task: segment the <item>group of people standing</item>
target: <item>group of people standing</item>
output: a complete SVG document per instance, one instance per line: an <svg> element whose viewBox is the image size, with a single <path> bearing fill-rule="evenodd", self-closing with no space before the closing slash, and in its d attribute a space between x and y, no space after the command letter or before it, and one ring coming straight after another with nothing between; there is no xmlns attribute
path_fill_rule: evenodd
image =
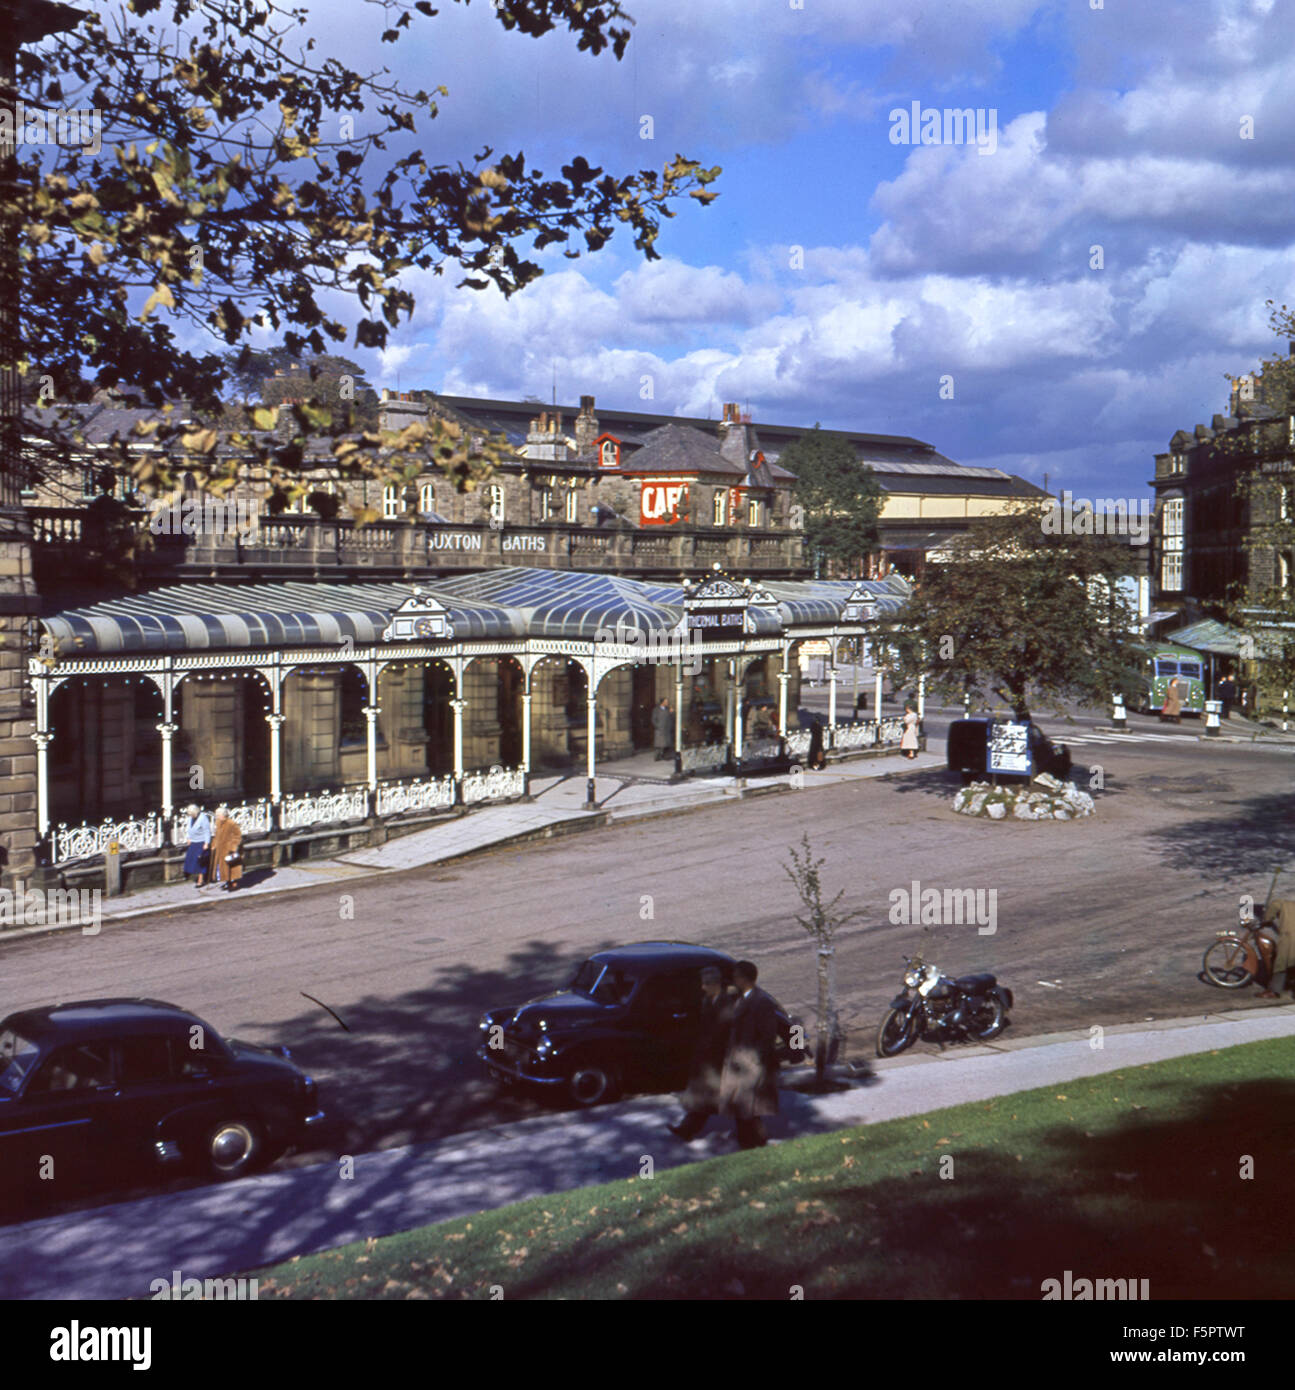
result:
<svg viewBox="0 0 1295 1390"><path fill-rule="evenodd" d="M196 878L195 887L200 891L214 884L226 892L238 889L242 874L242 831L237 821L230 816L226 805L219 806L211 817L195 803L186 808L187 822L186 828L187 844L183 868L184 876Z"/></svg>
<svg viewBox="0 0 1295 1390"><path fill-rule="evenodd" d="M701 971L702 1000L698 1038L687 1088L681 1097L686 1112L678 1124L670 1126L670 1132L685 1143L694 1140L711 1117L718 1114L735 1119L737 1141L743 1149L766 1145L764 1117L778 1112L779 1008L773 997L757 986L758 969L751 961L739 961L733 969L734 985L726 990L719 968L707 967Z"/></svg>

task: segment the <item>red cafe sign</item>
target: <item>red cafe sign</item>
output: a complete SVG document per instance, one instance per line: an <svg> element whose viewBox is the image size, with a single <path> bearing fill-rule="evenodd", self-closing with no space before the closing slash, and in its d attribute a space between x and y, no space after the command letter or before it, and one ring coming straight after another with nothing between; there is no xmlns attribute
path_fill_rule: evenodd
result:
<svg viewBox="0 0 1295 1390"><path fill-rule="evenodd" d="M646 481L641 484L641 525L675 524L680 521L687 505L688 485L687 481Z"/></svg>

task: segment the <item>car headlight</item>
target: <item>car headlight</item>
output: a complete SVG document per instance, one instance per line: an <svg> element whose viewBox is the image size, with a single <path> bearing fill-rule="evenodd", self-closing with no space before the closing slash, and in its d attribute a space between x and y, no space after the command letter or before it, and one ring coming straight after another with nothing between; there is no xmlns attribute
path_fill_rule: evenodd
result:
<svg viewBox="0 0 1295 1390"><path fill-rule="evenodd" d="M488 1031L492 1024L491 1016L487 1013L482 1015L479 1021L479 1029L482 1031Z"/></svg>
<svg viewBox="0 0 1295 1390"><path fill-rule="evenodd" d="M535 1049L537 1058L545 1059L553 1052L554 1046L552 1039L546 1036L539 1039Z"/></svg>

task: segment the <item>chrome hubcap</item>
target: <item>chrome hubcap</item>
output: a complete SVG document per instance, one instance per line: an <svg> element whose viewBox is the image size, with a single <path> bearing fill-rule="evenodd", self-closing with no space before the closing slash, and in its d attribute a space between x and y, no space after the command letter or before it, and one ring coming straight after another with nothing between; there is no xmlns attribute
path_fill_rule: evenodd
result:
<svg viewBox="0 0 1295 1390"><path fill-rule="evenodd" d="M250 1155L253 1145L253 1140L250 1130L242 1124L223 1125L213 1137L211 1144L211 1153L214 1164L223 1170L236 1167Z"/></svg>

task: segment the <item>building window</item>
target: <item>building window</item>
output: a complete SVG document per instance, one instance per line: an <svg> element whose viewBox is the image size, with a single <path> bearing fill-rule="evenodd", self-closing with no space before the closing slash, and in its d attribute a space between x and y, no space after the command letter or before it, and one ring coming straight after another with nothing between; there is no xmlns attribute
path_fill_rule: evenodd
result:
<svg viewBox="0 0 1295 1390"><path fill-rule="evenodd" d="M759 501L753 498L748 500L748 511L747 522L749 527L757 527L761 524L760 519L761 506Z"/></svg>
<svg viewBox="0 0 1295 1390"><path fill-rule="evenodd" d="M712 523L716 526L724 526L725 520L726 492L719 491L714 494Z"/></svg>
<svg viewBox="0 0 1295 1390"><path fill-rule="evenodd" d="M539 512L540 520L550 520L553 514L553 502L552 491L547 488L542 488L539 495Z"/></svg>
<svg viewBox="0 0 1295 1390"><path fill-rule="evenodd" d="M505 520L505 491L502 484L490 484L487 489L488 513L492 521L499 524Z"/></svg>
<svg viewBox="0 0 1295 1390"><path fill-rule="evenodd" d="M95 468L82 468L81 488L83 497L92 498L98 496L98 490L96 472Z"/></svg>
<svg viewBox="0 0 1295 1390"><path fill-rule="evenodd" d="M578 509L579 495L575 488L571 488L567 492L565 504L565 518L568 523L576 523L578 519Z"/></svg>
<svg viewBox="0 0 1295 1390"><path fill-rule="evenodd" d="M1282 592L1286 593L1290 587L1290 559L1286 553L1278 552L1277 557L1278 564L1279 586Z"/></svg>
<svg viewBox="0 0 1295 1390"><path fill-rule="evenodd" d="M614 440L608 439L601 444L601 466L605 468L613 468L619 465L618 446Z"/></svg>
<svg viewBox="0 0 1295 1390"><path fill-rule="evenodd" d="M403 490L398 484L386 484L383 489L383 516L388 519L397 517L404 511Z"/></svg>
<svg viewBox="0 0 1295 1390"><path fill-rule="evenodd" d="M1162 515L1161 531L1162 535L1162 562L1161 589L1167 591L1181 591L1183 584L1184 505L1182 497L1166 499Z"/></svg>
<svg viewBox="0 0 1295 1390"><path fill-rule="evenodd" d="M421 513L430 513L435 512L435 492L434 485L430 483L425 483L420 486L419 499L419 508Z"/></svg>

